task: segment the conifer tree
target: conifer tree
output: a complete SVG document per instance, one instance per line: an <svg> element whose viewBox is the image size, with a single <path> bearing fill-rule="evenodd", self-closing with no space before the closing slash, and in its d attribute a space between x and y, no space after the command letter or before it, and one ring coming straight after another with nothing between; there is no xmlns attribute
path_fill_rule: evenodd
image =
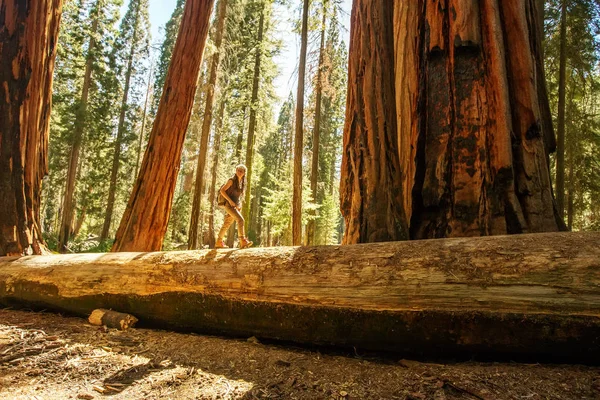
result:
<svg viewBox="0 0 600 400"><path fill-rule="evenodd" d="M129 108L130 93L132 81L138 80L144 73L141 63L148 57L150 37L150 25L148 11L148 0L130 0L128 9L122 21L119 35L116 42L113 56L119 69L123 70L120 77L123 82L122 97L116 138L114 142L114 150L106 211L100 241L104 240L108 237L113 215L122 147L124 143L126 134L126 115ZM134 134L130 133L129 137L133 138Z"/></svg>

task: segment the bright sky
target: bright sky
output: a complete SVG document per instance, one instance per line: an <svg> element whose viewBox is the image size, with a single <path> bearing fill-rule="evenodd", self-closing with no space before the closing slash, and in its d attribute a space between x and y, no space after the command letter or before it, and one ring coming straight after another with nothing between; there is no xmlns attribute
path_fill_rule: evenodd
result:
<svg viewBox="0 0 600 400"><path fill-rule="evenodd" d="M278 10L276 15L280 23L277 30L278 37L282 39L284 43L284 48L281 55L275 61L279 65L281 74L275 82L276 87L276 91L282 101L286 99L291 91L295 94L297 79L297 68L300 46L300 41L299 36L291 32L292 26L290 19L293 18L299 19L301 10L300 7L300 0L293 0L294 6L289 10ZM163 30L166 23L169 19L176 5L176 0L149 0L150 16L152 27L152 43L159 46L163 38ZM346 27L349 27L350 12L352 0L343 0L343 8L345 12L341 17ZM349 32L345 31L343 36L348 45ZM122 14L124 14L129 0L125 0Z"/></svg>

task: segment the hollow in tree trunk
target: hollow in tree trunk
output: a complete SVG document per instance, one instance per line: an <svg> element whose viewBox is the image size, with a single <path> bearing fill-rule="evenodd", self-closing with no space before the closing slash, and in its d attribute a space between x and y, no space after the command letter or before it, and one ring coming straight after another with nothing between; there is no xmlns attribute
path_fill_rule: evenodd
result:
<svg viewBox="0 0 600 400"><path fill-rule="evenodd" d="M178 37L174 49L162 96L147 148L138 177L116 235L116 240L111 251L145 251L160 250L168 224L186 130L190 119L203 51L205 46L214 0L198 1L191 0L186 3Z"/></svg>
<svg viewBox="0 0 600 400"><path fill-rule="evenodd" d="M17 256L28 253L41 254L45 248L40 225L40 199L42 178L48 173L47 157L53 74L62 6L62 0L39 0L31 2L12 0L0 1L0 256L11 255Z"/></svg>

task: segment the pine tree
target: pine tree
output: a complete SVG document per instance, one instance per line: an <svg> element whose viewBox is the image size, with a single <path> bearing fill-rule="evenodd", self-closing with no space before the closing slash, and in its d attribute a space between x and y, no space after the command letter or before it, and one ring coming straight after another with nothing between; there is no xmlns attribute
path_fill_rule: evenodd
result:
<svg viewBox="0 0 600 400"><path fill-rule="evenodd" d="M203 52L206 41L214 1L210 0L205 2L188 2L185 7L180 30L173 52L173 56L165 82L166 89L163 93L148 145L150 150L146 152L141 169L116 235L112 251L145 251L160 250L167 230L177 175L179 169L183 144L193 105Z"/></svg>
<svg viewBox="0 0 600 400"><path fill-rule="evenodd" d="M195 184L188 242L188 249L195 250L198 245L198 225L202 196L202 192L204 177L204 172L208 150L208 142L212 120L213 105L215 92L215 88L217 83L222 44L227 13L227 4L228 0L218 0L216 23L215 31L214 35L215 39L215 52L212 57L210 69L210 74L206 92L206 96L201 133L201 139L199 144Z"/></svg>
<svg viewBox="0 0 600 400"><path fill-rule="evenodd" d="M296 107L295 134L293 186L294 188L292 218L292 228L293 244L297 246L302 244L302 171L304 124L303 125L304 117L305 78L308 38L308 24L309 0L304 0L303 4L300 57L299 63L298 84Z"/></svg>
<svg viewBox="0 0 600 400"><path fill-rule="evenodd" d="M122 20L120 32L116 42L113 56L116 60L119 69L124 69L122 79L124 81L117 130L117 135L115 140L109 191L105 216L100 241L104 240L108 237L113 215L122 147L126 141L126 117L129 107L128 102L130 98L131 83L140 79L145 72L141 64L148 56L149 52L150 32L150 26L148 10L148 0L130 0L127 12ZM134 134L130 132L129 137L133 138Z"/></svg>
<svg viewBox="0 0 600 400"><path fill-rule="evenodd" d="M185 4L185 0L177 0L176 6L169 20L166 24L164 30L164 39L160 49L160 54L154 77L154 87L153 92L154 94L150 113L152 116L156 115L162 94L173 51L177 38Z"/></svg>
<svg viewBox="0 0 600 400"><path fill-rule="evenodd" d="M81 171L81 165L80 154L84 145L84 141L86 130L91 130L91 124L98 123L105 126L102 120L110 111L110 96L105 95L111 91L105 91L103 95L98 95L107 84L107 76L103 76L106 71L107 59L111 45L112 31L114 24L118 18L119 0L96 0L91 6L89 12L90 30L84 34L87 45L85 55L85 65L79 97L75 103L72 130L72 135L70 139L70 151L64 195L62 203L62 214L58 242L58 250L62 252L68 251L67 244L74 230L74 219L76 204L75 192L76 188L78 171ZM84 5L83 1L80 5Z"/></svg>

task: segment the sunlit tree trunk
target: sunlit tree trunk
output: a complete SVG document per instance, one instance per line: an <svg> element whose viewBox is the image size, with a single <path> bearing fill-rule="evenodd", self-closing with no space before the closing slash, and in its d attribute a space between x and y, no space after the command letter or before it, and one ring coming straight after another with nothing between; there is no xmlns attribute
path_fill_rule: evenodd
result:
<svg viewBox="0 0 600 400"><path fill-rule="evenodd" d="M317 200L317 192L319 172L319 154L320 140L321 118L322 93L323 87L323 76L325 45L325 36L327 16L327 6L328 2L326 0L323 2L321 31L318 69L317 74L315 113L313 135L313 145L311 173L311 189L313 200L316 204ZM309 222L307 228L307 245L315 245L316 225L316 221L312 218ZM313 212L313 217L316 217L316 213Z"/></svg>
<svg viewBox="0 0 600 400"><path fill-rule="evenodd" d="M408 229L403 207L400 163L398 149L396 113L394 90L394 64L393 7L388 0L354 0L351 21L350 53L346 118L344 130L341 187L340 186L341 209L345 219L345 230L343 243L349 244L400 240L408 238ZM410 16L417 22L418 12ZM413 2L406 1L405 6L411 6Z"/></svg>
<svg viewBox="0 0 600 400"><path fill-rule="evenodd" d="M556 162L556 197L559 215L564 218L565 206L564 200L565 198L565 120L566 98L566 45L567 40L566 36L567 32L567 0L562 0L561 5L560 30L559 80L558 95L557 147Z"/></svg>
<svg viewBox="0 0 600 400"><path fill-rule="evenodd" d="M250 204L252 185L253 166L255 134L257 120L258 102L258 94L260 79L262 51L262 47L264 31L264 21L265 5L262 4L258 30L256 49L255 62L250 112L245 163L247 168L246 177L246 181L245 198L243 203L242 214L244 217L246 227L245 228L246 234L250 226L250 218L251 204Z"/></svg>
<svg viewBox="0 0 600 400"><path fill-rule="evenodd" d="M41 254L45 248L40 225L40 199L42 178L48 173L47 157L53 74L62 6L62 0L39 0L30 2L14 0L0 1L0 256L11 255L17 256L28 253Z"/></svg>
<svg viewBox="0 0 600 400"><path fill-rule="evenodd" d="M132 44L127 62L127 67L125 75L125 81L117 131L117 136L114 145L114 149L108 196L107 206L105 216L103 227L100 237L101 242L105 240L108 236L112 220L117 184L117 180L120 164L122 142L125 131L125 119L128 106L128 101L131 77L133 73L133 65L135 53L135 45ZM137 39L137 34L140 24L139 20L140 8L138 6L132 39L135 43Z"/></svg>
<svg viewBox="0 0 600 400"><path fill-rule="evenodd" d="M309 0L304 0L303 7L300 57L298 71L298 82L296 112L295 123L293 185L292 229L292 239L293 245L297 246L302 244L302 179L303 175L302 171L304 128L303 120L304 114L305 80L308 34L308 24Z"/></svg>
<svg viewBox="0 0 600 400"><path fill-rule="evenodd" d="M204 181L204 173L208 149L208 144L212 119L214 96L217 80L219 68L221 48L227 11L227 0L219 0L218 5L217 25L215 35L215 44L216 50L211 62L211 67L207 89L199 150L197 162L196 175L192 208L188 239L188 249L193 250L197 249L198 245L198 227Z"/></svg>
<svg viewBox="0 0 600 400"><path fill-rule="evenodd" d="M99 10L102 5L102 0L97 0L95 7L95 13L91 28L87 53L81 96L79 102L74 125L72 144L70 152L67 174L66 187L62 204L62 214L58 240L58 250L63 253L67 251L67 245L73 231L73 226L75 202L75 192L77 169L81 149L83 140L83 135L87 119L87 109L89 96L89 92L92 81L92 76L93 64L95 59L96 37L99 21Z"/></svg>
<svg viewBox="0 0 600 400"><path fill-rule="evenodd" d="M217 175L219 163L219 156L221 143L223 120L226 104L225 95L223 95L217 117L213 149L213 162L211 174L211 183L209 195L209 202L210 206L208 228L209 248L215 248L215 233L214 224L215 202L217 187Z"/></svg>
<svg viewBox="0 0 600 400"><path fill-rule="evenodd" d="M205 46L214 0L188 0L185 6L179 33L174 49L162 96L140 172L119 227L112 251L153 251L160 250L168 224L186 130L190 119L203 51Z"/></svg>
<svg viewBox="0 0 600 400"><path fill-rule="evenodd" d="M137 177L139 169L140 162L142 151L142 147L145 134L147 117L148 115L148 106L150 98L153 71L154 71L152 66L149 71L146 91L144 105L142 121L141 128L139 136L138 145L136 164L134 171L134 178Z"/></svg>
<svg viewBox="0 0 600 400"><path fill-rule="evenodd" d="M552 126L542 74L541 49L535 0L514 1L484 0L477 2L462 0L397 2L395 12L396 91L399 151L402 164L402 186L404 193L404 206L410 226L411 237L417 239L458 236L471 236L553 231L564 228L554 200L548 164L548 152L552 147Z"/></svg>

